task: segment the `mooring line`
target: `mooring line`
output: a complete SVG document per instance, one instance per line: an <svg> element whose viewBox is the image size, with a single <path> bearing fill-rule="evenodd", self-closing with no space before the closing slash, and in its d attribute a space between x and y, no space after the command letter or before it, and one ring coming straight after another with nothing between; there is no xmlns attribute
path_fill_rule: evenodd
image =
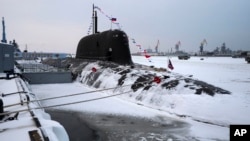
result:
<svg viewBox="0 0 250 141"><path fill-rule="evenodd" d="M114 87L108 88L97 90L90 91L79 93L72 94L60 96L51 97L47 98L41 99L32 100L24 102L25 101L18 103L12 104L4 106L4 108L10 107L26 103L33 102L39 102L49 100L57 99L61 98L70 97L74 96L87 94L96 92L100 92L114 89L115 91L115 89L124 87L131 86L135 84L145 84L151 82L147 80L148 81L141 82L137 82L133 84L130 84L118 86ZM19 93L18 91L17 93ZM27 93L26 91L25 93ZM32 92L31 94L33 94Z"/></svg>
<svg viewBox="0 0 250 141"><path fill-rule="evenodd" d="M86 100L71 102L54 105L51 105L47 106L37 107L25 109L13 111L2 113L0 113L0 116L7 115L19 112L23 112L28 111L39 109L45 109L57 107L63 106L76 104L81 103L89 102L99 100L113 97L128 93L133 92L132 90L128 91L112 95L106 96L95 98L90 99Z"/></svg>

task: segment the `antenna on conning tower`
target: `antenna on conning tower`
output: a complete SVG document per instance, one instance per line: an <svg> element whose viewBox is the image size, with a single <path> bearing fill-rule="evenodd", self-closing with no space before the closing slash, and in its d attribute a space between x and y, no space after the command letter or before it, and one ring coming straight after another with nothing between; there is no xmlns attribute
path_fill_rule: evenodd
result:
<svg viewBox="0 0 250 141"><path fill-rule="evenodd" d="M3 29L2 38L1 42L6 43L7 43L5 31L5 26L4 17L2 17L2 25Z"/></svg>
<svg viewBox="0 0 250 141"><path fill-rule="evenodd" d="M94 3L93 5L93 9L92 15L93 25L93 34L98 33L97 26L98 23L96 22L98 22L97 17L97 11L94 10L95 8Z"/></svg>
<svg viewBox="0 0 250 141"><path fill-rule="evenodd" d="M97 15L97 11L95 11L95 33L98 33L97 27L98 25Z"/></svg>
<svg viewBox="0 0 250 141"><path fill-rule="evenodd" d="M93 5L92 18L92 24L93 22L92 30L92 34L96 33L95 32L95 24L94 13L94 9L95 7L93 3Z"/></svg>

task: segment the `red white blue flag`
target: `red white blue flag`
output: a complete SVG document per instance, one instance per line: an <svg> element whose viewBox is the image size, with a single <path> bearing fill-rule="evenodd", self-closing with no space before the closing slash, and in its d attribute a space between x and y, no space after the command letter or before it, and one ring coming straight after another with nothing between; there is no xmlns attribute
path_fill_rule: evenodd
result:
<svg viewBox="0 0 250 141"><path fill-rule="evenodd" d="M114 22L118 19L114 18L109 19L113 22Z"/></svg>
<svg viewBox="0 0 250 141"><path fill-rule="evenodd" d="M168 64L168 68L172 70L174 69L174 68L170 59L169 58Z"/></svg>

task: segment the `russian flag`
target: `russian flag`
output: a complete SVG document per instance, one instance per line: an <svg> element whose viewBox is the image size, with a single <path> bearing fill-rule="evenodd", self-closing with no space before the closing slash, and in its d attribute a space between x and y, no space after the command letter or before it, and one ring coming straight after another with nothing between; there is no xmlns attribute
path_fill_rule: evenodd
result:
<svg viewBox="0 0 250 141"><path fill-rule="evenodd" d="M114 22L118 19L114 18L109 19L113 22Z"/></svg>
<svg viewBox="0 0 250 141"><path fill-rule="evenodd" d="M172 70L174 69L174 68L170 59L169 58L168 64L168 68Z"/></svg>

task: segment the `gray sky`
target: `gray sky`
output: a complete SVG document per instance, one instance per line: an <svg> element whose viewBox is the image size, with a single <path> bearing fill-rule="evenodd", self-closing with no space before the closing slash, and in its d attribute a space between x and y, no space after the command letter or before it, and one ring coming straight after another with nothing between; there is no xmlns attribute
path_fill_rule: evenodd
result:
<svg viewBox="0 0 250 141"><path fill-rule="evenodd" d="M160 44L159 51L167 51L174 47L177 42L181 42L180 50L191 51L195 52L199 50L200 43L206 38L208 44L203 49L210 51L221 46L224 41L227 47L233 50L250 50L250 0L0 0L0 16L5 17L6 35L8 41L15 39L23 51L26 43L29 51L58 52L62 52L75 53L78 42L83 36L86 36L91 22L92 8L93 3L100 8L107 15L115 17L129 37L135 39L136 43L142 45L143 49L152 48L153 50L159 38ZM111 23L106 16L98 11L99 24L98 31L104 31L111 28ZM140 50L130 41L130 46L131 52L136 52ZM112 28L118 28L114 24ZM1 40L2 38L2 26L1 28Z"/></svg>

